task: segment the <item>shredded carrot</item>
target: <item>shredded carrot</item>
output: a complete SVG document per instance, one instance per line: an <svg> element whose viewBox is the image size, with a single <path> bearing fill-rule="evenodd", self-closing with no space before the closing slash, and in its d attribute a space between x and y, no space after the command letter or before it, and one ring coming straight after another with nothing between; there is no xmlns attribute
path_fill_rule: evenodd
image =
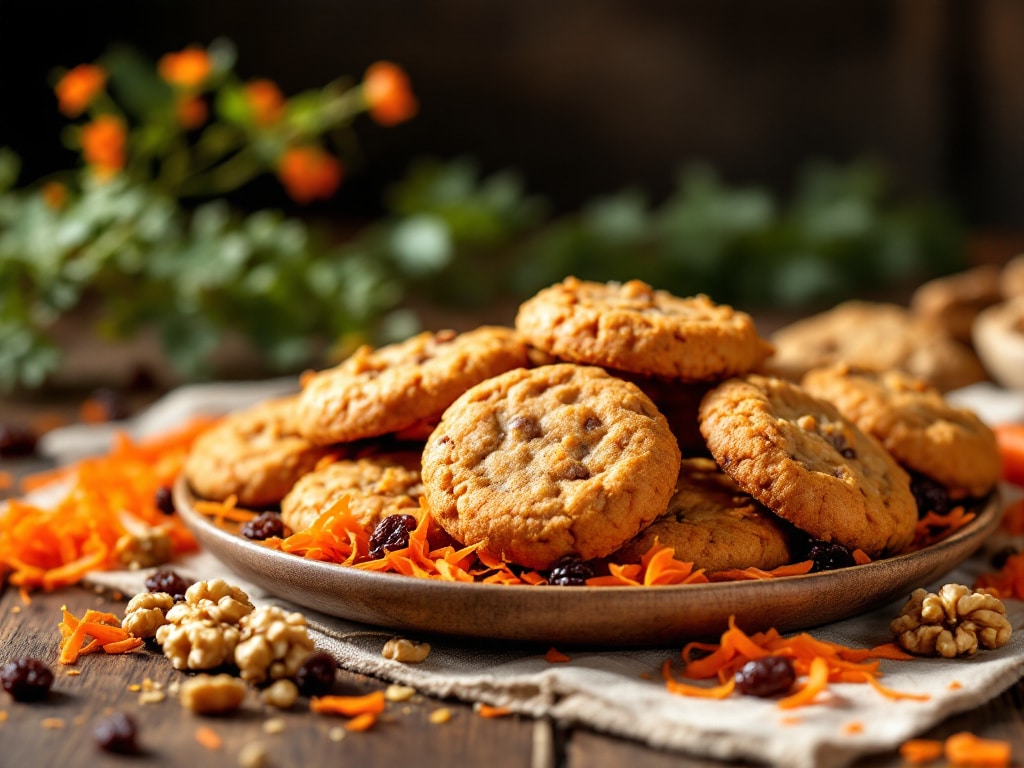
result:
<svg viewBox="0 0 1024 768"><path fill-rule="evenodd" d="M1024 599L1024 552L1008 556L1005 563L999 571L981 574L976 581L976 589L984 590L1001 598L1011 598Z"/></svg>
<svg viewBox="0 0 1024 768"><path fill-rule="evenodd" d="M946 739L944 751L948 761L955 766L971 766L971 768L1005 768L1010 765L1011 757L1011 749L1010 744L1002 740L982 739L969 732L961 732L950 736Z"/></svg>
<svg viewBox="0 0 1024 768"><path fill-rule="evenodd" d="M1002 529L1011 535L1017 536L1024 535L1024 496L1014 502L1007 504L1004 510L1000 525Z"/></svg>
<svg viewBox="0 0 1024 768"><path fill-rule="evenodd" d="M129 637L124 640L106 643L102 647L104 652L108 654L119 654L128 653L144 646L145 642L144 639L136 637Z"/></svg>
<svg viewBox="0 0 1024 768"><path fill-rule="evenodd" d="M852 557L857 565L864 565L872 562L872 558L865 552L862 549L858 548L852 551Z"/></svg>
<svg viewBox="0 0 1024 768"><path fill-rule="evenodd" d="M321 714L331 714L352 717L364 714L378 714L384 711L385 705L385 696L383 691L376 691L362 696L340 696L332 695L312 698L310 702L311 711Z"/></svg>
<svg viewBox="0 0 1024 768"><path fill-rule="evenodd" d="M829 680L829 663L824 657L816 656L811 662L808 677L797 692L780 700L777 705L783 709L789 709L810 704L821 693L826 690Z"/></svg>
<svg viewBox="0 0 1024 768"><path fill-rule="evenodd" d="M928 701L931 697L927 694L915 694L895 691L884 686L872 675L865 675L864 680L877 691L889 699L894 700Z"/></svg>
<svg viewBox="0 0 1024 768"><path fill-rule="evenodd" d="M710 687L699 686L683 683L672 676L670 660L666 660L663 664L661 670L667 689L672 693L693 697L717 699L724 699L731 695L735 687L735 678L731 678L721 685Z"/></svg>
<svg viewBox="0 0 1024 768"><path fill-rule="evenodd" d="M349 731L360 732L369 730L377 721L377 715L370 712L365 712L354 717L345 724L345 729Z"/></svg>
<svg viewBox="0 0 1024 768"><path fill-rule="evenodd" d="M751 566L743 569L729 569L713 573L710 577L712 581L755 580L763 580L789 576L802 575L810 572L814 564L812 560L801 561L801 562L783 565L771 570L765 570Z"/></svg>
<svg viewBox="0 0 1024 768"><path fill-rule="evenodd" d="M29 591L23 586L19 588L19 597L24 605L30 605L32 601Z"/></svg>
<svg viewBox="0 0 1024 768"><path fill-rule="evenodd" d="M563 663L571 661L570 657L559 651L554 647L550 647L545 655L545 660L549 663Z"/></svg>
<svg viewBox="0 0 1024 768"><path fill-rule="evenodd" d="M510 715L512 712L511 708L500 706L493 706L481 703L479 703L476 708L476 712L483 718L498 718Z"/></svg>
<svg viewBox="0 0 1024 768"><path fill-rule="evenodd" d="M903 743L899 749L899 755L905 762L913 764L922 764L937 760L943 755L944 747L943 741L927 739L911 739Z"/></svg>
<svg viewBox="0 0 1024 768"><path fill-rule="evenodd" d="M74 664L81 656L101 650L109 654L117 654L130 652L144 645L144 641L122 628L120 620L114 614L88 609L80 620L62 605L62 620L58 627L62 638L60 645L59 663L67 665Z"/></svg>
<svg viewBox="0 0 1024 768"><path fill-rule="evenodd" d="M945 514L940 514L930 511L920 518L916 524L914 540L910 549L920 548L932 544L941 539L946 537L975 519L976 513L967 511L966 506L958 505Z"/></svg>
<svg viewBox="0 0 1024 768"><path fill-rule="evenodd" d="M194 735L197 742L203 747L208 750L214 751L220 749L222 745L222 740L218 733L208 726L202 726L197 728Z"/></svg>
<svg viewBox="0 0 1024 768"><path fill-rule="evenodd" d="M11 500L0 514L0 564L10 571L10 583L23 588L52 590L76 583L90 572L118 566L115 543L128 531L127 520L165 529L171 538L174 555L193 550L197 545L192 535L176 516L166 516L156 506L157 489L170 486L178 474L193 440L212 423L209 418L195 420L179 430L148 440L135 442L123 434L117 434L108 455L83 460L23 483L25 487L39 486L60 479L69 479L69 490L53 508L45 508L17 499Z"/></svg>
<svg viewBox="0 0 1024 768"><path fill-rule="evenodd" d="M863 733L865 728L864 723L860 721L849 721L843 725L842 730L845 734L851 735Z"/></svg>

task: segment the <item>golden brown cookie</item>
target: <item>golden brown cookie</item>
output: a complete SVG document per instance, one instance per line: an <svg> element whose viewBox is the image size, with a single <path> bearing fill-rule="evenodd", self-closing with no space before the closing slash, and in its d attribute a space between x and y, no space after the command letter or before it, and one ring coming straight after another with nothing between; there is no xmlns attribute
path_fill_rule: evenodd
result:
<svg viewBox="0 0 1024 768"><path fill-rule="evenodd" d="M509 328L486 326L461 334L450 331L420 334L405 341L376 349L362 347L338 366L315 374L304 380L299 403L299 421L302 434L312 441L321 444L344 442L401 431L438 415L468 388L496 374L527 364L527 346L517 334Z"/></svg>
<svg viewBox="0 0 1024 768"><path fill-rule="evenodd" d="M701 430L716 461L742 488L772 511L820 541L835 541L851 549L861 548L872 557L898 552L912 541L917 518L917 506L910 489L910 478L878 441L864 434L832 404L815 397L790 381L752 374L720 384L705 396L700 408Z"/></svg>
<svg viewBox="0 0 1024 768"><path fill-rule="evenodd" d="M431 515L455 540L468 544L482 543L485 549L508 562L545 570L563 556L574 555L586 560L609 555L664 511L674 488L680 462L679 450L663 416L638 387L595 367L560 364L511 371L477 385L453 403L428 441L423 456L423 477Z"/></svg>
<svg viewBox="0 0 1024 768"><path fill-rule="evenodd" d="M715 380L753 370L771 353L771 346L759 336L750 316L725 305L716 305L705 295L681 298L637 280L621 283L599 283L570 278L543 290L520 306L514 325L531 344L564 360L650 375L664 376L692 381Z"/></svg>
<svg viewBox="0 0 1024 768"><path fill-rule="evenodd" d="M779 330L771 338L777 352L765 365L769 372L798 382L808 370L843 361L859 368L877 370L901 370L923 380L943 392L986 379L985 371L971 349L953 339L941 327L915 316L908 310L896 304L849 301L825 312L798 321Z"/></svg>
<svg viewBox="0 0 1024 768"><path fill-rule="evenodd" d="M423 490L420 475L420 457L418 453L404 452L353 459L335 461L301 477L281 503L282 520L294 531L304 530L312 525L321 514L343 497L347 500L350 511L369 533L383 517L418 509Z"/></svg>
<svg viewBox="0 0 1024 768"><path fill-rule="evenodd" d="M229 414L195 440L183 467L183 473L194 491L204 499L223 500L234 494L241 506L260 507L277 504L288 492L299 477L310 471L330 449L315 445L299 435L296 421L297 409L297 395L265 401Z"/></svg>
<svg viewBox="0 0 1024 768"><path fill-rule="evenodd" d="M922 381L898 371L876 372L856 369L842 364L811 371L803 378L802 386L812 394L835 404L840 412L867 433L878 439L902 466L932 479L959 495L983 496L998 482L1001 469L999 452L994 433L973 412L950 405L939 392Z"/></svg>
<svg viewBox="0 0 1024 768"><path fill-rule="evenodd" d="M950 275L932 279L918 287L911 296L910 309L917 316L945 329L951 337L966 344L971 344L971 328L975 318L981 310L1002 300L1000 268L994 265L981 265L976 267Z"/></svg>
<svg viewBox="0 0 1024 768"><path fill-rule="evenodd" d="M769 570L790 562L793 555L791 550L792 528L745 492L709 458L683 459L674 494L665 513L609 558L619 563L638 562L655 542L674 548L674 557L710 572L736 568L754 567Z"/></svg>

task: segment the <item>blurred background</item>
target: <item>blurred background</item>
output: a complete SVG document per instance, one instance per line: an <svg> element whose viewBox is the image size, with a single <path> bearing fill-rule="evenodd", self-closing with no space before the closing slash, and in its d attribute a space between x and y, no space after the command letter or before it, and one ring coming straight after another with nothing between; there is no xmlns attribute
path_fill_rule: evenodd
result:
<svg viewBox="0 0 1024 768"><path fill-rule="evenodd" d="M66 120L55 109L53 70L97 60L115 43L127 43L149 58L227 37L237 49L236 71L241 79L272 78L286 95L321 86L338 76L358 79L374 60L396 61L408 74L420 108L413 119L385 130L358 122L343 182L334 196L300 207L269 174L230 194L228 201L243 212L271 208L302 220L326 223L335 240L359 239L365 255L383 241L394 290L370 314L326 327L332 337L395 338L424 323L404 312L411 303L506 317L518 299L570 272L597 279L640 277L679 293L700 292L754 310L808 313L854 295L904 298L912 285L983 262L1002 263L1024 248L1024 5L1016 0L864 0L842 3L815 2L560 0L481 3L470 0L378 0L372 3L249 0L52 3L6 0L0 7L0 143L19 153L22 184L75 164L77 155L60 144ZM310 361L310 351L272 339L263 343L279 369L293 369ZM201 370L197 358L211 355L212 341L192 355L188 376ZM224 333L216 328L188 332L189 337Z"/></svg>

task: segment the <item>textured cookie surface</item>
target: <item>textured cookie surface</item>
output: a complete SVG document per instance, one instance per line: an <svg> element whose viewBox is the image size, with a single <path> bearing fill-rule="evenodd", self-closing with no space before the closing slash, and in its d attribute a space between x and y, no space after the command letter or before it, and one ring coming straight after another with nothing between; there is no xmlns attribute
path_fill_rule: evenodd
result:
<svg viewBox="0 0 1024 768"><path fill-rule="evenodd" d="M987 379L987 375L974 353L966 346L956 341L940 326L914 315L904 308L895 304L849 301L817 315L800 320L777 331L771 338L776 353L765 365L770 372L797 381L809 370L843 362L859 368L877 370L900 370L923 380L943 392Z"/></svg>
<svg viewBox="0 0 1024 768"><path fill-rule="evenodd" d="M781 517L818 539L837 542L851 549L860 548L873 557L898 552L912 541L917 518L916 502L910 490L910 478L876 439L866 435L830 403L815 397L791 382L755 374L721 383L704 397L700 408L701 430L716 461L744 490Z"/></svg>
<svg viewBox="0 0 1024 768"><path fill-rule="evenodd" d="M183 467L183 473L194 491L203 498L221 501L234 494L241 505L259 507L277 504L291 488L297 479L312 469L328 449L315 445L299 435L297 424L297 395L266 401L245 409L230 413L195 441Z"/></svg>
<svg viewBox="0 0 1024 768"><path fill-rule="evenodd" d="M1000 478L1000 457L994 433L973 412L950 405L939 392L922 381L897 371L874 372L838 365L810 371L803 379L803 387L812 394L835 404L841 413L883 444L900 464L909 469L927 476L952 490L976 496L985 495Z"/></svg>
<svg viewBox="0 0 1024 768"><path fill-rule="evenodd" d="M515 322L516 328L536 347L564 360L607 367L647 375L657 375L694 381L719 379L753 370L771 353L771 346L759 336L750 316L724 305L717 305L704 295L680 298L636 280L620 284L584 281L572 277L543 290L520 306Z"/></svg>
<svg viewBox="0 0 1024 768"><path fill-rule="evenodd" d="M683 459L675 491L665 513L610 558L617 562L638 562L655 542L675 549L675 559L694 563L694 567L711 572L735 568L754 567L769 570L791 561L791 527L742 490L708 458Z"/></svg>
<svg viewBox="0 0 1024 768"><path fill-rule="evenodd" d="M499 373L527 364L527 346L512 329L486 326L461 334L448 331L420 334L405 341L376 349L363 347L339 365L311 376L304 383L299 402L299 424L304 436L319 444L346 442L400 431L435 417L471 386Z"/></svg>
<svg viewBox="0 0 1024 768"><path fill-rule="evenodd" d="M383 517L418 508L423 491L420 474L420 456L416 453L396 453L349 460L338 460L301 477L281 503L282 520L294 531L302 530L312 525L321 514L343 497L347 500L350 511L369 533Z"/></svg>
<svg viewBox="0 0 1024 768"><path fill-rule="evenodd" d="M674 488L680 463L680 452L663 416L640 389L595 367L561 364L511 371L484 382L465 393L447 410L423 452L423 477L431 515L448 534L464 544L482 543L485 549L506 561L544 570L564 555L574 555L586 560L609 555L664 511Z"/></svg>

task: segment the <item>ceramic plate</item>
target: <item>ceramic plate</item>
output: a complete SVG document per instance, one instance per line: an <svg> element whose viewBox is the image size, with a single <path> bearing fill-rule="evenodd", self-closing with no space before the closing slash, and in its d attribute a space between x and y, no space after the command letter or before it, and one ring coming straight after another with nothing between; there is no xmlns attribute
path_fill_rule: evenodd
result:
<svg viewBox="0 0 1024 768"><path fill-rule="evenodd" d="M972 522L936 545L911 553L840 570L766 580L655 587L608 587L512 586L443 582L361 570L306 559L271 550L220 527L193 509L194 495L182 478L174 488L177 510L203 546L240 575L280 597L325 614L396 630L471 638L578 646L612 647L674 645L688 639L718 636L726 627L731 614L747 632L774 626L781 631L804 629L866 612L940 578L970 556L998 525L1003 507L995 495Z"/></svg>

